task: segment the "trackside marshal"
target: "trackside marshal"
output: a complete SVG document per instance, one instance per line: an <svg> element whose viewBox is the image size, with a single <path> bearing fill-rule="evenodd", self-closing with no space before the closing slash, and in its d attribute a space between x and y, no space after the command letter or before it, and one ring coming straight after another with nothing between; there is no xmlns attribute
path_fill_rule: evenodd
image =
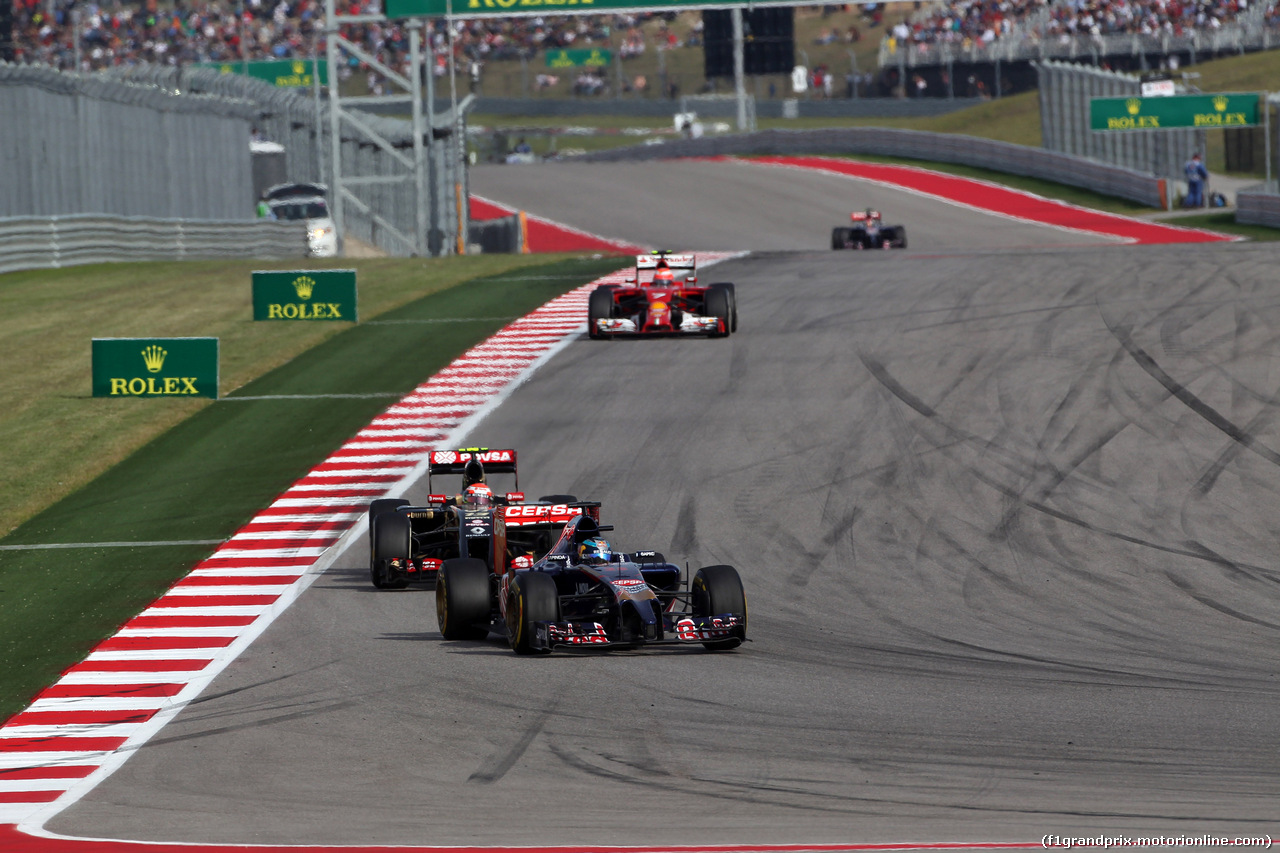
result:
<svg viewBox="0 0 1280 853"><path fill-rule="evenodd" d="M354 322L358 321L356 270L295 270L291 271L253 271L252 278L254 320L332 320Z"/></svg>

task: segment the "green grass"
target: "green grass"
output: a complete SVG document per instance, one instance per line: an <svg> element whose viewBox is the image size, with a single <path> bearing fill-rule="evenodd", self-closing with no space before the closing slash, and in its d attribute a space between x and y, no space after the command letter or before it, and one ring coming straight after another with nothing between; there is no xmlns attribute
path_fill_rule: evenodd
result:
<svg viewBox="0 0 1280 853"><path fill-rule="evenodd" d="M0 536L39 510L88 482L149 441L206 406L208 401L157 399L95 399L90 396L90 338L101 337L210 335L221 338L221 394L229 393L349 327L343 323L254 323L250 311L250 272L254 269L324 268L334 263L302 262L211 261L172 263L106 264L0 275L0 361L8 367L0 375L0 466L6 473L5 489L0 490ZM444 259L343 259L338 265L357 269L361 315L366 319L465 280L546 262L533 256L483 255Z"/></svg>
<svg viewBox="0 0 1280 853"><path fill-rule="evenodd" d="M548 265L493 270L493 274L451 288L418 286L432 293L402 301L377 319L418 321L446 318L473 318L471 322L379 324L372 322L332 329L313 347L236 388L228 398L212 401L151 437L140 449L39 513L1 540L0 545L224 539L381 411L465 349L555 296L621 265L618 259L561 259ZM214 546L158 547L0 551L0 720L21 709L36 692L161 593ZM384 392L382 399L238 400L234 397L274 394L350 394ZM155 416L164 400L97 401L81 396L75 398L83 408L98 402L142 406ZM279 335L289 334L289 324L263 324ZM56 291L59 278L46 275L43 285ZM57 468L57 455L48 452L45 464ZM362 316L371 316L362 288ZM47 437L51 432L37 423L31 429ZM401 261L404 266L421 268L423 261ZM398 265L384 261L384 274Z"/></svg>
<svg viewBox="0 0 1280 853"><path fill-rule="evenodd" d="M1212 213L1183 215L1161 219L1166 224L1206 229L1235 235L1257 241L1280 241L1280 229L1265 226L1237 223L1232 212Z"/></svg>

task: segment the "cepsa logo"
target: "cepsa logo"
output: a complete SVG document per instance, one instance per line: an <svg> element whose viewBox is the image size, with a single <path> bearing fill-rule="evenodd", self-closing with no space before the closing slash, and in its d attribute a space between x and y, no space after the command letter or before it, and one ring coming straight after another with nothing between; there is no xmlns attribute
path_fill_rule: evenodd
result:
<svg viewBox="0 0 1280 853"><path fill-rule="evenodd" d="M172 396L199 395L196 385L197 377L161 377L149 376L128 378L114 377L110 378L110 396ZM144 366L147 372L155 374L161 371L168 352L163 347L153 344L140 350Z"/></svg>
<svg viewBox="0 0 1280 853"><path fill-rule="evenodd" d="M583 509L579 507L572 507L562 504L554 505L543 504L539 505L530 505L508 506L503 508L503 518L510 520L535 519L547 518L555 516L577 516L583 514Z"/></svg>

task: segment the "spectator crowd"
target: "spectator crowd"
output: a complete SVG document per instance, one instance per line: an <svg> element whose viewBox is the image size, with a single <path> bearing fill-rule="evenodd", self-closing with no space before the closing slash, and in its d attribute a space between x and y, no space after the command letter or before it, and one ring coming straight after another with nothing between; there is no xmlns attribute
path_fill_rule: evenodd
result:
<svg viewBox="0 0 1280 853"><path fill-rule="evenodd" d="M1181 36L1193 31L1211 31L1238 20L1248 7L1248 0L1051 0L949 0L892 28L894 45L911 45L926 49L928 45L947 43L966 48L1012 37L1034 41L1047 39L1124 34L1158 35L1167 34Z"/></svg>

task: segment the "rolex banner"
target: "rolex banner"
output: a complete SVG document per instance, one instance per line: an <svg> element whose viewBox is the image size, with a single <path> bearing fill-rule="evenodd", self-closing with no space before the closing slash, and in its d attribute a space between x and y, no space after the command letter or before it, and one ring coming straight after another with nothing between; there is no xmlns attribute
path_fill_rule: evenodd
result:
<svg viewBox="0 0 1280 853"><path fill-rule="evenodd" d="M219 338L94 338L92 342L92 384L94 397L218 397Z"/></svg>
<svg viewBox="0 0 1280 853"><path fill-rule="evenodd" d="M298 270L294 271L253 271L252 278L254 320L335 320L357 322L357 291L355 270Z"/></svg>
<svg viewBox="0 0 1280 853"><path fill-rule="evenodd" d="M1119 131L1200 128L1241 127L1259 124L1259 93L1211 94L1116 98L1092 98L1090 104L1090 126L1092 131Z"/></svg>

